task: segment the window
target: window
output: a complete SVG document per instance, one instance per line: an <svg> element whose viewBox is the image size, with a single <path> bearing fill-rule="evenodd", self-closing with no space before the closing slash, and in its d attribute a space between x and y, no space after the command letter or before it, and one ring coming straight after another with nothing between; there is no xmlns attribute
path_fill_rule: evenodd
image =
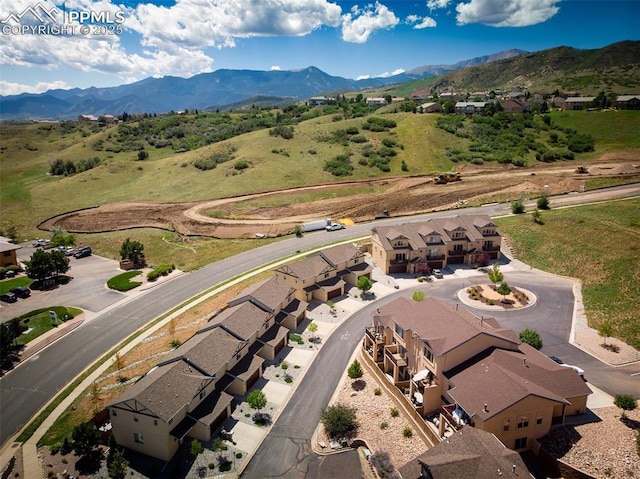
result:
<svg viewBox="0 0 640 479"><path fill-rule="evenodd" d="M144 439L142 434L138 433L134 433L134 442L140 444L144 444Z"/></svg>
<svg viewBox="0 0 640 479"><path fill-rule="evenodd" d="M203 399L205 395L205 391L201 391L199 395L199 399L203 400L201 399Z"/></svg>
<svg viewBox="0 0 640 479"><path fill-rule="evenodd" d="M529 424L529 421L528 416L520 416L518 419L517 428L519 429L523 428L527 428Z"/></svg>
<svg viewBox="0 0 640 479"><path fill-rule="evenodd" d="M493 242L491 241L485 241L484 244L484 249L489 249L493 247Z"/></svg>
<svg viewBox="0 0 640 479"><path fill-rule="evenodd" d="M329 273L325 273L324 276L325 279L329 277Z"/></svg>
<svg viewBox="0 0 640 479"><path fill-rule="evenodd" d="M542 424L543 420L543 414L542 412L538 412L536 416L536 424L538 425Z"/></svg>
<svg viewBox="0 0 640 479"><path fill-rule="evenodd" d="M5 251L4 253L3 251L3 256L6 257L10 257L12 252L10 251Z"/></svg>
<svg viewBox="0 0 640 479"><path fill-rule="evenodd" d="M464 247L464 245L460 244L456 244L455 246L454 244L454 249L452 249L456 252L462 252Z"/></svg>
<svg viewBox="0 0 640 479"><path fill-rule="evenodd" d="M525 437L521 438L517 438L515 441L514 450L523 449L527 447L527 438Z"/></svg>
<svg viewBox="0 0 640 479"><path fill-rule="evenodd" d="M157 426L158 423L156 419L154 419L154 426Z"/></svg>
<svg viewBox="0 0 640 479"><path fill-rule="evenodd" d="M406 259L406 254L402 253L404 254L396 254L395 256L395 260L398 261L405 261Z"/></svg>
<svg viewBox="0 0 640 479"><path fill-rule="evenodd" d="M114 408L112 411L111 409L111 415L115 417L116 415L117 417L117 412Z"/></svg>
<svg viewBox="0 0 640 479"><path fill-rule="evenodd" d="M135 416L133 418L134 422L139 422L138 418Z"/></svg>
<svg viewBox="0 0 640 479"><path fill-rule="evenodd" d="M404 329L402 327L397 324L395 326L395 330L396 334L397 334L401 337L403 337L404 333Z"/></svg>
<svg viewBox="0 0 640 479"><path fill-rule="evenodd" d="M354 264L358 264L359 262L359 258L355 258L354 260Z"/></svg>
<svg viewBox="0 0 640 479"><path fill-rule="evenodd" d="M425 358L428 361L432 363L433 361L433 355L431 351L425 346L423 350L423 354Z"/></svg>
<svg viewBox="0 0 640 479"><path fill-rule="evenodd" d="M510 425L510 419L504 419L503 422L503 432L505 432L509 431Z"/></svg>
<svg viewBox="0 0 640 479"><path fill-rule="evenodd" d="M435 258L439 256L440 254L438 249L430 249L427 254L427 257L430 258Z"/></svg>

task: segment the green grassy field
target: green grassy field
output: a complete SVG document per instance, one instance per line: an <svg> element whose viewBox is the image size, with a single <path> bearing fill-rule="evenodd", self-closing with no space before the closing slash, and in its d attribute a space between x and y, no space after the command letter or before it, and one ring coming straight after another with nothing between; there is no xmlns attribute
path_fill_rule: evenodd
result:
<svg viewBox="0 0 640 479"><path fill-rule="evenodd" d="M25 276L20 276L18 277L1 281L0 284L0 294L4 294L14 288L19 287L29 287L33 282L33 280Z"/></svg>
<svg viewBox="0 0 640 479"><path fill-rule="evenodd" d="M139 281L132 281L132 277L133 278L140 275L142 271L136 270L132 271L128 271L115 276L111 278L107 281L107 286L112 289L123 292L128 291L139 286L143 283Z"/></svg>
<svg viewBox="0 0 640 479"><path fill-rule="evenodd" d="M583 285L582 291L585 308L590 326L596 328L606 320L610 320L614 326L614 336L640 350L640 323L637 318L640 307L640 199L631 199L557 210L546 211L542 213L544 224L540 225L533 222L530 214L498 219L496 221L502 233L510 239L516 250L518 259L537 268L557 274L579 278Z"/></svg>
<svg viewBox="0 0 640 479"><path fill-rule="evenodd" d="M28 332L22 334L16 339L17 345L24 345L50 330L63 324L63 318L71 319L83 312L76 308L60 306L52 306L32 311L17 318L28 328ZM54 311L59 319L55 322L55 326L52 324L49 313L50 310Z"/></svg>

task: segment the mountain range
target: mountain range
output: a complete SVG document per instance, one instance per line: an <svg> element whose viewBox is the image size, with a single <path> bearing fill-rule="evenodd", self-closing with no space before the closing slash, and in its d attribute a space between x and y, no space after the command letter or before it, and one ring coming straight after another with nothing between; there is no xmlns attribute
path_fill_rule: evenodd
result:
<svg viewBox="0 0 640 479"><path fill-rule="evenodd" d="M210 109L220 108L256 97L272 97L287 98L294 101L329 92L357 91L408 82L427 77L455 71L469 67L529 53L514 49L491 55L474 58L449 65L424 65L394 76L356 80L330 75L313 66L301 70L273 71L238 70L222 69L209 73L202 73L189 78L170 76L159 78L147 78L137 82L116 87L57 90L51 90L38 94L27 93L0 97L0 120L50 119L73 119L82 114L94 115L149 112L156 113L189 109Z"/></svg>

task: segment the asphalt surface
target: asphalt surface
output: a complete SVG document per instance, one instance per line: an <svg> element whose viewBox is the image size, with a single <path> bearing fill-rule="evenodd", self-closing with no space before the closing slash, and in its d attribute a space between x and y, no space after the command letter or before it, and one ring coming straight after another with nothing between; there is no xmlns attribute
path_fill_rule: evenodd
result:
<svg viewBox="0 0 640 479"><path fill-rule="evenodd" d="M117 303L111 302L105 312L100 313L70 334L42 351L0 379L0 445L12 437L53 397L89 365L134 332L168 310L194 296L226 280L266 263L331 242L367 235L373 225L387 225L410 221L419 221L429 217L442 217L457 214L485 214L497 216L511 213L509 204L495 204L476 208L442 212L405 218L393 218L381 220L368 224L358 224L343 230L332 232L321 231L308 234L301 238L293 238L255 249L215 263L157 286L146 293ZM600 197L631 196L640 194L640 184L596 192L571 195L551 199L552 207L571 200L578 203L596 200ZM66 305L75 305L87 300L87 310L100 311L99 301L106 301L102 295L102 289L93 288L90 294L81 290L80 297ZM580 362L571 360L575 364L582 366ZM381 203L380 210L385 208Z"/></svg>

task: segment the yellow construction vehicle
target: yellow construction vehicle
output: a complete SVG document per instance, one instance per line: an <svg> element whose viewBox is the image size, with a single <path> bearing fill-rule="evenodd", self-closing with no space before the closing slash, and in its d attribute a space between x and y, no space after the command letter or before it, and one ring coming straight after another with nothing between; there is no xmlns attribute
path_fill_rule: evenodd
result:
<svg viewBox="0 0 640 479"><path fill-rule="evenodd" d="M438 175L434 177L434 182L437 184L445 184L451 182L460 181L461 177L459 172L446 172L444 173L438 174Z"/></svg>

